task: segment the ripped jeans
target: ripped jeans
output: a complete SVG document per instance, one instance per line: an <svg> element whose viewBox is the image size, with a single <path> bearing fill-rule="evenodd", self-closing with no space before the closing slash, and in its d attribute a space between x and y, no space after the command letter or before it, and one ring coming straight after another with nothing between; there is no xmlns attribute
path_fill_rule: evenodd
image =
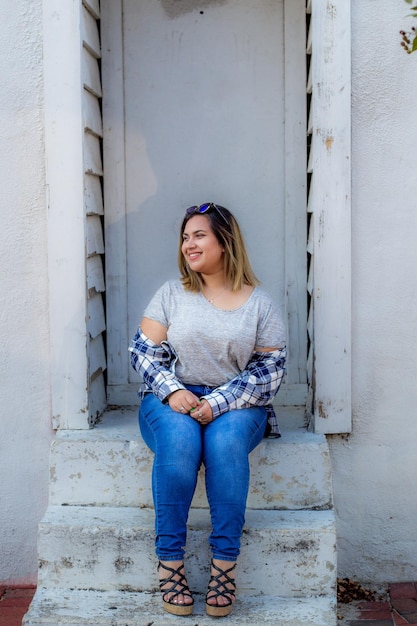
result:
<svg viewBox="0 0 417 626"><path fill-rule="evenodd" d="M240 551L240 541L244 523L250 473L248 454L262 441L267 421L266 410L262 407L234 410L225 413L206 426L201 425L188 415L175 412L149 392L143 399L139 411L139 423L142 436L146 444L154 453L152 487L155 510L156 552L159 559L165 561L183 560L186 542L188 514L196 486L199 468L204 462L206 489L210 510L212 529L209 540L213 558L232 562L236 561ZM209 392L205 386L186 386L191 392L200 397Z"/></svg>

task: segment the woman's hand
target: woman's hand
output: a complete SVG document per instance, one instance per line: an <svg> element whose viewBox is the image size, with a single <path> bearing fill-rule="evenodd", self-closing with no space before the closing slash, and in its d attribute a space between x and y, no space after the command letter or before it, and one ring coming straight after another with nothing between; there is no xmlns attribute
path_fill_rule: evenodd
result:
<svg viewBox="0 0 417 626"><path fill-rule="evenodd" d="M212 409L209 403L204 399L202 399L196 408L190 411L190 415L195 419L202 425L206 425L212 421L213 419Z"/></svg>
<svg viewBox="0 0 417 626"><path fill-rule="evenodd" d="M169 395L168 399L168 403L170 407L173 411L185 414L196 408L199 404L199 398L191 392L185 389L181 389L176 391Z"/></svg>
<svg viewBox="0 0 417 626"><path fill-rule="evenodd" d="M168 398L168 404L173 411L185 414L187 413L194 419L204 426L213 420L212 410L210 405L205 399L201 400L191 392L187 390L179 390L172 393Z"/></svg>

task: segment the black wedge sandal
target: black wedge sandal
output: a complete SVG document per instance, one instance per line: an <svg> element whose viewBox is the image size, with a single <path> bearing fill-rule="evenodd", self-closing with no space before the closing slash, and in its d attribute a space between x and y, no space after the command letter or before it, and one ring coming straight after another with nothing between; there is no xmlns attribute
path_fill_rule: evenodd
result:
<svg viewBox="0 0 417 626"><path fill-rule="evenodd" d="M171 568L159 561L158 566L158 572L160 567L170 572L170 575L165 578L159 580L160 589L162 594L164 609L171 614L183 616L192 615L194 600L189 589L185 576L184 564L181 564L177 569ZM192 601L186 604L180 604L173 601L180 595L188 596ZM169 585L168 588L164 586Z"/></svg>
<svg viewBox="0 0 417 626"><path fill-rule="evenodd" d="M226 570L222 570L221 568L214 564L212 559L211 563L211 567L219 573L211 576L206 597L206 612L209 616L216 617L223 617L229 615L233 603L235 598L236 587L235 580L228 575L237 567L235 562L232 567ZM227 600L227 605L208 604L208 600L217 599L221 596Z"/></svg>

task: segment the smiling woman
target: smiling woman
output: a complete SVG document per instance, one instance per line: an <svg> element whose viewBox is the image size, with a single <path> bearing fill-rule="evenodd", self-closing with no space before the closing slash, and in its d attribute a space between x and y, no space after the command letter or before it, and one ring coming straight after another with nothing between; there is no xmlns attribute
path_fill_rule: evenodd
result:
<svg viewBox="0 0 417 626"><path fill-rule="evenodd" d="M260 288L250 265L239 226L231 212L224 207L209 203L187 209L181 225L178 263L182 279L169 281L162 286L149 303L130 347L132 365L141 377L139 423L143 439L154 453L153 488L159 579L165 610L178 615L191 614L194 602L185 577L184 550L186 543L186 524L200 465L205 464L206 487L212 522L210 545L212 554L211 575L206 598L206 612L213 616L227 616L235 599L234 570L240 547L249 483L249 454L266 435L277 437L279 433L271 402L282 382L286 356L284 327L279 311L269 295Z"/></svg>
<svg viewBox="0 0 417 626"><path fill-rule="evenodd" d="M190 270L212 277L219 273L223 274L223 263L224 249L220 244L210 227L210 224L207 217L203 215L195 215L189 222L183 232L183 242L181 248L182 253Z"/></svg>
<svg viewBox="0 0 417 626"><path fill-rule="evenodd" d="M224 207L211 203L207 203L197 207L191 207L187 210L181 226L182 242L180 238L180 246L178 256L178 262L184 286L192 291L203 290L203 282L207 290L207 283L197 270L193 271L185 252L185 246L188 235L186 231L190 227L188 223L192 217L196 218L204 216L205 220L198 222L209 237L213 235L217 243L222 249L222 264L224 275L229 283L230 291L237 292L246 285L253 287L259 283L250 265L240 227L232 214ZM197 224L194 218L192 223ZM224 281L222 276L220 282ZM223 285L219 286L223 290Z"/></svg>

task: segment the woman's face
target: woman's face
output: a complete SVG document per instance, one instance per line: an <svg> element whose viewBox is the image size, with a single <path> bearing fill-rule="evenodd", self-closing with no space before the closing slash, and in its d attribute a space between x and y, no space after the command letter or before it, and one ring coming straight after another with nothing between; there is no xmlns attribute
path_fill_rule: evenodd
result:
<svg viewBox="0 0 417 626"><path fill-rule="evenodd" d="M207 216L197 214L188 220L183 233L182 253L191 270L207 275L217 273L223 271L224 265L224 249L217 239L211 228L210 222Z"/></svg>

